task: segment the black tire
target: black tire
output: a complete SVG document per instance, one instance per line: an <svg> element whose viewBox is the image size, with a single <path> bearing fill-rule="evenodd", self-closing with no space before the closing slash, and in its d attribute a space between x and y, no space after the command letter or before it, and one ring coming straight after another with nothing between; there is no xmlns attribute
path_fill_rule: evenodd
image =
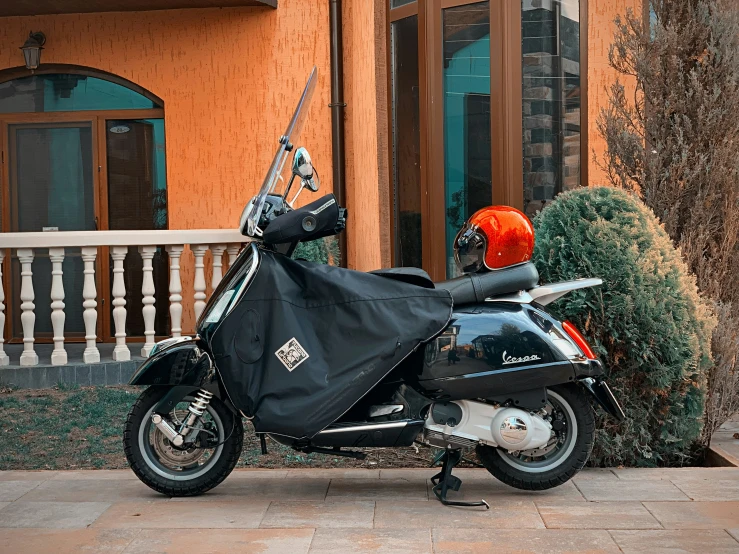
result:
<svg viewBox="0 0 739 554"><path fill-rule="evenodd" d="M594 412L583 390L577 385L570 384L548 388L549 399L555 402L568 405L571 411L568 415L568 419L574 416L575 428L571 443L566 442L560 457L547 464L547 460L533 461L527 463L501 449L485 445L478 445L476 451L483 466L495 477L504 483L515 488L534 491L550 489L568 481L586 464L593 447L595 428Z"/></svg>
<svg viewBox="0 0 739 554"><path fill-rule="evenodd" d="M123 439L125 455L131 468L140 480L155 491L172 497L182 497L199 495L217 486L230 474L239 459L243 445L243 426L241 418L234 414L224 403L214 396L210 401L208 412L215 424L222 444L215 448L212 456L205 464L196 468L188 475L180 473L159 463L152 454L152 447L149 437L151 430L151 414L155 406L169 389L162 386L154 386L145 390L139 397L131 409L125 425ZM186 396L187 401L192 399Z"/></svg>

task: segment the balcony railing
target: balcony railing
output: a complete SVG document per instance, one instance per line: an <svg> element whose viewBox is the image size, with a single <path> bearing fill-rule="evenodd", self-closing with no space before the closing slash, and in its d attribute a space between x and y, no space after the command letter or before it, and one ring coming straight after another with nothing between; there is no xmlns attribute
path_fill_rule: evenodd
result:
<svg viewBox="0 0 739 554"><path fill-rule="evenodd" d="M51 365L63 365L67 363L67 352L65 348L65 295L62 264L65 257L65 249L80 249L84 268L82 303L86 345L83 356L84 363L100 362L100 353L97 346L98 294L96 283L96 260L102 247L107 247L112 261L112 322L114 326L115 345L112 355L114 361L128 361L132 357L126 341L126 295L141 294L145 341L141 349L142 357L148 356L155 343L156 294L164 292L155 290L152 261L158 246L165 246L169 260L169 311L171 335L176 338L182 334L183 296L180 261L185 248L189 247L194 257L193 300L193 320L197 320L205 306L207 285L204 260L208 249L212 254L212 269L211 288L215 288L222 278L224 253L228 253L229 263L232 263L246 239L237 230L167 230L163 231L101 231L0 233L0 269L9 249L15 249L20 266L20 316L23 338L23 348L19 362L21 366L34 366L40 362L34 347L35 305L36 298L33 281L34 258L39 250L47 250L52 267L50 301L54 349L51 356ZM124 262L131 246L137 247L143 263L143 276L141 291L126 291L124 279ZM4 349L6 295L0 273L0 366L10 365L10 360Z"/></svg>

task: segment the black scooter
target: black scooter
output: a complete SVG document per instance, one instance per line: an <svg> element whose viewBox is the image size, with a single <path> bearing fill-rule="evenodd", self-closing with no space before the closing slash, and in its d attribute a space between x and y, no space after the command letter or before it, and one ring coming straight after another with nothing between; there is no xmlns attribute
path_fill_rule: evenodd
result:
<svg viewBox="0 0 739 554"><path fill-rule="evenodd" d="M451 474L465 449L474 449L489 472L512 487L539 491L564 483L585 465L593 445L594 417L590 399L619 420L625 416L603 378L603 367L573 325L555 320L543 307L572 290L600 285L598 278L538 286L538 273L531 263L434 284L421 269L399 268L363 273L290 258L297 244L343 231L347 214L330 194L299 208L292 207L303 189L319 190L318 177L305 148L294 149L291 178L282 195L274 192L306 114L316 81L315 67L259 192L245 208L239 227L249 241L218 286L197 323L197 336L173 338L158 343L130 381L134 385L148 385L131 410L124 431L125 453L132 469L141 480L156 491L173 496L198 495L222 483L237 463L243 444L243 418L251 420L266 449L265 436L302 452L364 458L358 447L408 447L415 442L442 449L442 469L433 479L435 495L445 504L487 506L486 502L457 502L446 499L448 490L458 490L462 482ZM295 180L301 185L292 199L287 198Z"/></svg>

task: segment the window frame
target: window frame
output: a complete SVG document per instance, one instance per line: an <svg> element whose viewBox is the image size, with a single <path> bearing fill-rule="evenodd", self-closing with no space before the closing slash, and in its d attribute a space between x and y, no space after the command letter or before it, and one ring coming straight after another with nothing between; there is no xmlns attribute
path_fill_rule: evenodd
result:
<svg viewBox="0 0 739 554"><path fill-rule="evenodd" d="M414 15L418 16L419 97L422 252L423 267L435 281L446 279L445 225L440 224L445 221L443 62L443 9L479 3L487 0L418 0L412 3L386 10L387 48L388 161L390 170L389 202L391 218L390 225L390 247L391 263L398 264L397 245L398 222L395 216L395 184L392 62L392 23ZM523 93L522 18L521 1L490 0L491 126L492 193L493 203L508 205L524 210L523 164ZM580 30L581 127L580 146L580 185L588 184L588 103L587 84L588 0L579 0Z"/></svg>
<svg viewBox="0 0 739 554"><path fill-rule="evenodd" d="M11 227L9 126L16 125L41 126L45 124L63 123L90 123L92 132L93 198L94 212L97 222L97 228L103 230L109 228L108 184L106 126L108 120L124 120L161 119L165 121L165 137L166 133L166 120L163 100L134 83L109 73L79 66L63 64L46 64L34 72L23 67L0 71L0 83L35 75L54 74L76 74L110 81L140 94L160 107L141 109L92 110L69 111L0 113L0 152L2 163L0 170L0 201L2 205L0 232L11 232ZM98 295L97 337L104 342L115 341L112 318L107 316L112 299L110 270L111 264L108 248L102 247L96 259L96 287ZM11 256L6 256L3 262L3 284L6 291L11 290ZM11 322L5 329L5 340L10 343L21 343L23 338L13 337ZM13 302L6 302L6 321L13 321ZM36 334L37 343L51 343L52 337ZM66 338L67 342L84 342L84 336L71 335ZM129 336L129 342L144 342L144 337ZM170 211L168 209L166 227L169 228ZM169 206L169 186L166 191Z"/></svg>

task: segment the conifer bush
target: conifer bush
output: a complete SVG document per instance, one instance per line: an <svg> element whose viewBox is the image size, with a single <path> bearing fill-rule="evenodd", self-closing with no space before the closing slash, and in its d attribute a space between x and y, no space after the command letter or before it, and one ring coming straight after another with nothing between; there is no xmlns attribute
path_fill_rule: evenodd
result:
<svg viewBox="0 0 739 554"><path fill-rule="evenodd" d="M336 237L328 237L306 242L302 242L298 244L292 257L295 259L302 259L313 262L338 266L340 263L340 253L338 241Z"/></svg>
<svg viewBox="0 0 739 554"><path fill-rule="evenodd" d="M635 196L623 190L606 187L580 189L562 194L535 218L536 240L534 259L544 283L587 277L601 277L604 285L571 293L548 307L558 317L572 321L588 338L606 367L610 386L623 406L627 419L621 425L599 410L598 433L591 463L602 466L657 466L690 464L693 460L702 429L707 370L711 367L710 348L714 320L703 300L699 297L694 279L668 236L652 212Z"/></svg>

